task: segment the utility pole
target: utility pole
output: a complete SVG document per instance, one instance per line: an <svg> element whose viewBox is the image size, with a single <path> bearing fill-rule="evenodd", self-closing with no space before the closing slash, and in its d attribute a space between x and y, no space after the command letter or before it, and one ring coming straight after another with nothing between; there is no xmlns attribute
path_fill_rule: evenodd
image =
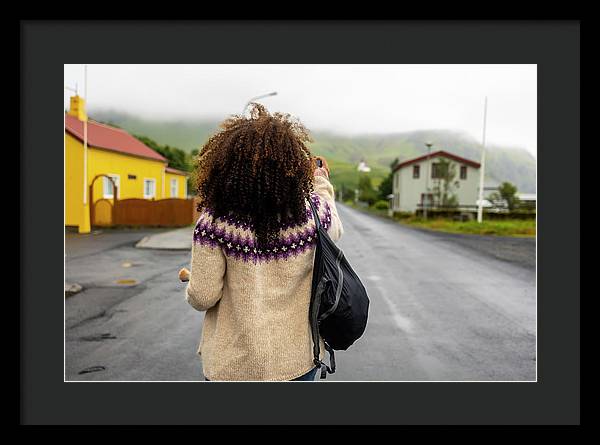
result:
<svg viewBox="0 0 600 445"><path fill-rule="evenodd" d="M485 154L486 132L487 106L487 95L484 102L483 130L482 139L482 150L480 170L479 198L478 207L478 212L477 217L478 223L482 223L483 211L483 199L484 185L485 163Z"/></svg>
<svg viewBox="0 0 600 445"><path fill-rule="evenodd" d="M426 180L426 186L425 199L423 203L423 213L424 219L427 219L427 209L429 205L429 178L431 169L430 164L430 153L433 143L429 142L424 143L427 147L427 156L426 161L427 165Z"/></svg>

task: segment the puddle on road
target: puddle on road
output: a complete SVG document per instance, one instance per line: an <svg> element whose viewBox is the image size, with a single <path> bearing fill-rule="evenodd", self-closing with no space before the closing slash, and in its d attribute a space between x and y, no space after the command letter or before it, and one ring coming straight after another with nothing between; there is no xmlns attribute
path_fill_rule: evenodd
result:
<svg viewBox="0 0 600 445"><path fill-rule="evenodd" d="M109 333L102 333L104 334L93 335L80 337L79 339L83 341L101 341L109 339L116 339L117 337Z"/></svg>
<svg viewBox="0 0 600 445"><path fill-rule="evenodd" d="M93 367L89 367L82 370L78 373L79 375L106 370L106 367L104 366L91 366Z"/></svg>

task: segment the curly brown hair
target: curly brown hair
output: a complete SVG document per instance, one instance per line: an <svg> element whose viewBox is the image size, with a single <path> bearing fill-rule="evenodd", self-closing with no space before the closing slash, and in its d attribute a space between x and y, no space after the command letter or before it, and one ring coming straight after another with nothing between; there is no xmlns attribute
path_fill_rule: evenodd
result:
<svg viewBox="0 0 600 445"><path fill-rule="evenodd" d="M221 124L222 130L210 137L195 159L194 180L199 198L198 211L207 208L211 210L214 218L231 217L244 222L255 230L257 246L269 246L277 241L282 225L299 225L306 221L306 202L313 188L314 160L306 143L311 141L308 131L299 121L288 114L278 113L270 114L261 104L251 103L249 116L233 115Z"/></svg>

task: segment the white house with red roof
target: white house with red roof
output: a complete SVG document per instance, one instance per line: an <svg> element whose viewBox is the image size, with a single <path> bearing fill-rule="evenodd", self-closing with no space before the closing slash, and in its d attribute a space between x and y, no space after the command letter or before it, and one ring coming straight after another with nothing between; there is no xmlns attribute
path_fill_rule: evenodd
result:
<svg viewBox="0 0 600 445"><path fill-rule="evenodd" d="M441 150L426 155L403 161L396 165L393 171L393 187L392 210L400 212L414 212L422 208L428 202L429 208L443 205L440 201L446 183L450 184L446 196L453 196L459 207L469 207L477 205L479 186L479 163L456 155L446 151ZM454 177L448 182L445 178L451 175L443 173L447 170L454 173Z"/></svg>

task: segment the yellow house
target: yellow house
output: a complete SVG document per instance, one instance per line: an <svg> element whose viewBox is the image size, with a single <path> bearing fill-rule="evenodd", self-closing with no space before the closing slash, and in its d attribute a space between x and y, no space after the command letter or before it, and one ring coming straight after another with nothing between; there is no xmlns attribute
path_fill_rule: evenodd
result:
<svg viewBox="0 0 600 445"><path fill-rule="evenodd" d="M165 174L166 187L168 188L167 193L167 197L172 198L179 198L186 199L188 195L187 187L189 174L187 172L176 169L171 167L167 167Z"/></svg>
<svg viewBox="0 0 600 445"><path fill-rule="evenodd" d="M187 173L168 167L167 159L122 129L113 127L88 119L85 110L85 100L78 96L72 96L70 110L65 115L65 226L77 226L80 233L90 232L90 205L94 206L100 200L113 200L113 182L117 186L117 199L139 198L149 200L159 200L169 198L187 199Z"/></svg>

